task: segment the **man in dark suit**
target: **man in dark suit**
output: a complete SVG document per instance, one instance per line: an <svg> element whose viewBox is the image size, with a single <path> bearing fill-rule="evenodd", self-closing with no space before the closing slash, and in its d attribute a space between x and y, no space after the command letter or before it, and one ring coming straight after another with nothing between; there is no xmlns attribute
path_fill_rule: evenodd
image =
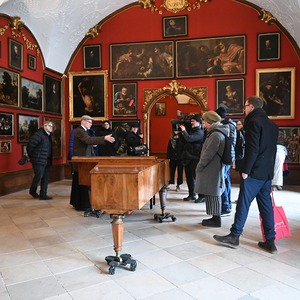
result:
<svg viewBox="0 0 300 300"><path fill-rule="evenodd" d="M110 134L100 137L90 136L89 131L91 127L93 122L93 118L88 115L83 115L81 118L81 125L77 127L74 134L73 143L73 151L72 156L95 156L94 149L94 145L104 145L106 140L112 144L116 139ZM78 172L76 163L72 163L72 188L71 193L70 204L73 205L76 210L83 210L87 212L91 210L89 195L90 187L86 186L79 185L78 178Z"/></svg>
<svg viewBox="0 0 300 300"><path fill-rule="evenodd" d="M235 248L239 245L239 237L242 233L248 214L251 203L256 198L263 225L266 242L258 242L259 247L271 253L276 253L277 249L274 242L276 233L274 227L274 215L271 196L270 196L276 153L276 147L278 135L278 126L270 120L263 108L263 100L256 96L250 96L246 101L244 107L246 116L244 124L245 136L245 153L243 163L241 170L240 191L239 193L234 222L230 229L231 233L225 236L214 235L215 240L230 247Z"/></svg>

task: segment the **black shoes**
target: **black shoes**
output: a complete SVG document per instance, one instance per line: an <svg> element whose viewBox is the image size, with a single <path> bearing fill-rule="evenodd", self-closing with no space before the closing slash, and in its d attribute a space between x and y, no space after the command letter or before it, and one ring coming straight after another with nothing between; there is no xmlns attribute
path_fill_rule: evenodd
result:
<svg viewBox="0 0 300 300"><path fill-rule="evenodd" d="M264 242L258 242L258 246L263 249L272 254L273 254L277 253L277 249L275 245L274 240L267 240Z"/></svg>
<svg viewBox="0 0 300 300"><path fill-rule="evenodd" d="M54 198L49 196L45 195L47 196L39 196L39 200L50 200Z"/></svg>
<svg viewBox="0 0 300 300"><path fill-rule="evenodd" d="M234 248L234 249L238 247L239 245L239 237L232 235L232 233L229 234L225 236L214 235L213 238L217 241L222 244L231 247L229 248Z"/></svg>
<svg viewBox="0 0 300 300"><path fill-rule="evenodd" d="M195 203L204 203L205 201L205 197L198 197L195 201Z"/></svg>
<svg viewBox="0 0 300 300"><path fill-rule="evenodd" d="M38 199L40 196L35 192L33 192L29 191L29 193L34 199Z"/></svg>
<svg viewBox="0 0 300 300"><path fill-rule="evenodd" d="M189 196L182 199L185 201L196 200L197 198L197 197L193 195L189 195Z"/></svg>
<svg viewBox="0 0 300 300"><path fill-rule="evenodd" d="M221 227L221 217L219 216L213 216L212 218L208 219L204 219L201 224L204 226L213 227Z"/></svg>

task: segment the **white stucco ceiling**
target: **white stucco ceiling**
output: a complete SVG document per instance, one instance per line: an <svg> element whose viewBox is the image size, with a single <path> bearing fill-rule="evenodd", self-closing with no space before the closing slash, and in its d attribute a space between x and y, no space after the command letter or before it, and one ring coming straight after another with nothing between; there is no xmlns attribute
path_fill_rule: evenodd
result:
<svg viewBox="0 0 300 300"><path fill-rule="evenodd" d="M0 0L0 12L12 16L19 16L28 28L32 31L38 42L45 59L46 67L62 73L64 72L71 57L77 46L91 27L98 23L107 16L120 8L136 1L130 0ZM282 25L291 35L300 47L300 0L251 0L250 2L272 13ZM223 1L221 0L212 0L215 1Z"/></svg>

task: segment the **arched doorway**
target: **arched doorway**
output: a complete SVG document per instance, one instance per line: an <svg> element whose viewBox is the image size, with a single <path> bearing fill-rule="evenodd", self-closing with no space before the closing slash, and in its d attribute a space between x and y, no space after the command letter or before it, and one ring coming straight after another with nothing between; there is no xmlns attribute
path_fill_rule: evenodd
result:
<svg viewBox="0 0 300 300"><path fill-rule="evenodd" d="M170 136L171 129L170 120L179 118L177 111L181 111L175 107L186 107L188 103L190 107L186 112L190 113L195 112L202 112L207 110L207 87L187 87L174 80L172 80L168 85L161 88L145 89L144 93L143 116L144 140L149 146L151 154L152 153L156 152L151 149L151 145L158 142L150 137L159 133L160 140L164 140L166 144ZM171 113L168 105L164 104L163 107L167 112L163 119L161 115L154 114L154 109L160 108L160 103L168 103L166 104L172 105ZM155 125L156 116L159 119L161 123L159 127ZM155 133L151 131L153 126L155 129ZM155 107L156 103L158 107Z"/></svg>

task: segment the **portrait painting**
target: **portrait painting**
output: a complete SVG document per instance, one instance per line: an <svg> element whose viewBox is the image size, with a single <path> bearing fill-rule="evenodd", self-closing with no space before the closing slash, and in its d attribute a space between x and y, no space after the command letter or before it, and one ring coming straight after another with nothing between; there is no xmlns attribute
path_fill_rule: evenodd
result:
<svg viewBox="0 0 300 300"><path fill-rule="evenodd" d="M32 70L36 70L36 57L32 55L28 54L27 59L28 57L28 68Z"/></svg>
<svg viewBox="0 0 300 300"><path fill-rule="evenodd" d="M19 105L19 93L20 79L19 74L2 68L0 68L0 84L1 88L0 99L0 105L5 105L9 106L18 107Z"/></svg>
<svg viewBox="0 0 300 300"><path fill-rule="evenodd" d="M20 43L12 39L9 39L9 66L18 70L22 71L23 69L23 45Z"/></svg>
<svg viewBox="0 0 300 300"><path fill-rule="evenodd" d="M291 119L295 118L295 66L290 68L281 68L259 69L256 70L256 95L262 97L264 101L264 105L263 108L266 112L270 118L283 119Z"/></svg>
<svg viewBox="0 0 300 300"><path fill-rule="evenodd" d="M11 153L12 151L12 145L11 140L3 140L1 141L0 142L0 151L1 155L3 153Z"/></svg>
<svg viewBox="0 0 300 300"><path fill-rule="evenodd" d="M155 115L158 116L165 116L166 114L166 102L158 102L156 103L155 104Z"/></svg>
<svg viewBox="0 0 300 300"><path fill-rule="evenodd" d="M99 71L101 72L75 73L69 73L69 81L70 103L70 121L80 121L81 115L88 115L92 117L96 120L103 120L107 119L107 71Z"/></svg>
<svg viewBox="0 0 300 300"><path fill-rule="evenodd" d="M278 142L286 147L288 153L286 161L289 163L300 163L300 127L279 127L278 140Z"/></svg>
<svg viewBox="0 0 300 300"><path fill-rule="evenodd" d="M18 143L28 143L30 138L39 128L40 119L39 116L27 115L18 114Z"/></svg>
<svg viewBox="0 0 300 300"><path fill-rule="evenodd" d="M47 75L44 75L44 111L48 113L59 114L61 114L62 107L61 99L62 95L61 86L61 80L58 79Z"/></svg>
<svg viewBox="0 0 300 300"><path fill-rule="evenodd" d="M163 17L163 36L164 38L182 36L186 36L188 35L187 28L187 21L188 15L183 15L185 16Z"/></svg>
<svg viewBox="0 0 300 300"><path fill-rule="evenodd" d="M23 108L37 110L41 111L42 110L43 100L43 84L22 77L21 80L21 107Z"/></svg>
<svg viewBox="0 0 300 300"><path fill-rule="evenodd" d="M13 137L14 135L14 114L12 113L0 112L0 136Z"/></svg>
<svg viewBox="0 0 300 300"><path fill-rule="evenodd" d="M52 146L53 158L61 158L62 156L62 127L61 129L62 120L58 118L48 117L44 117L43 123L46 121L50 121L54 123L53 133L51 137L52 137Z"/></svg>
<svg viewBox="0 0 300 300"><path fill-rule="evenodd" d="M258 34L258 51L257 55L258 57L258 61L273 60L279 60L280 58L280 49L281 51L280 42L280 33L260 33L262 34Z"/></svg>
<svg viewBox="0 0 300 300"><path fill-rule="evenodd" d="M205 77L233 75L240 75L246 73L246 36L244 35L236 36L218 37L176 41L176 75L178 78L193 77Z"/></svg>
<svg viewBox="0 0 300 300"><path fill-rule="evenodd" d="M224 106L227 110L228 115L240 115L244 114L243 106L244 104L244 79L231 79L227 80L216 80L216 87L217 107Z"/></svg>
<svg viewBox="0 0 300 300"><path fill-rule="evenodd" d="M174 44L171 40L166 42L146 42L142 43L116 44L110 45L110 72L111 80L116 80L161 79L170 78L174 77Z"/></svg>
<svg viewBox="0 0 300 300"><path fill-rule="evenodd" d="M140 120L135 120L113 120L112 123L112 129L116 136L118 140L118 143L119 147L117 151L117 155L120 156L127 155L127 146L125 138L126 134L130 131L132 125L135 124L139 124L140 126Z"/></svg>
<svg viewBox="0 0 300 300"><path fill-rule="evenodd" d="M137 87L136 83L125 83L123 84L113 84L113 116L136 116L137 114Z"/></svg>
<svg viewBox="0 0 300 300"><path fill-rule="evenodd" d="M101 68L101 45L89 45L87 46L83 46L83 55L84 69L97 69Z"/></svg>

